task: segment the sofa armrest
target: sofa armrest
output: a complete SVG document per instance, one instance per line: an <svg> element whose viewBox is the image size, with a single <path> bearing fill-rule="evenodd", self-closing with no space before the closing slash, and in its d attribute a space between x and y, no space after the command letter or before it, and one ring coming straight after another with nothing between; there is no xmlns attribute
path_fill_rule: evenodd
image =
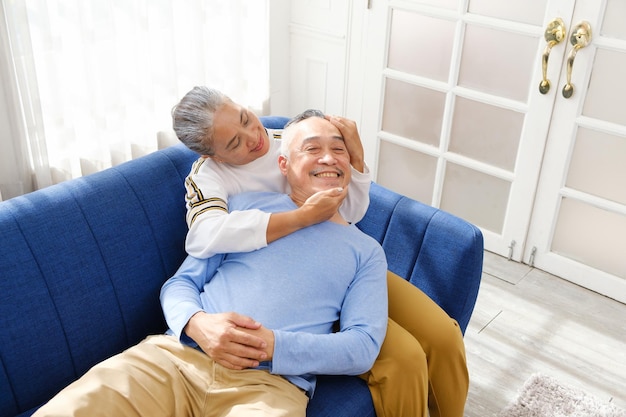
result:
<svg viewBox="0 0 626 417"><path fill-rule="evenodd" d="M408 280L427 294L452 317L457 320L461 328L465 332L477 298L482 272L483 250L483 237L479 229L470 223L451 214L400 195L373 182L370 192L370 206L363 220L358 224L359 228L377 239L384 248L389 266L389 270Z"/></svg>

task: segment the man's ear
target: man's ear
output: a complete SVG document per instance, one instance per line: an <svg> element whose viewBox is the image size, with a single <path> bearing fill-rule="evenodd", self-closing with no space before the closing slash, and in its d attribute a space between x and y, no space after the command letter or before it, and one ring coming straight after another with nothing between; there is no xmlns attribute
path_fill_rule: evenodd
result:
<svg viewBox="0 0 626 417"><path fill-rule="evenodd" d="M286 156L281 154L278 158L278 165L280 170L282 174L286 176L287 175L287 171L288 159Z"/></svg>

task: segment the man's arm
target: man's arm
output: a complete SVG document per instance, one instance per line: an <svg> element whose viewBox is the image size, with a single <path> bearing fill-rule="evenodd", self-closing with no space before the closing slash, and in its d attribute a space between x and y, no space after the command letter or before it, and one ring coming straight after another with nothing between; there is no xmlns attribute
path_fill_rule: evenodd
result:
<svg viewBox="0 0 626 417"><path fill-rule="evenodd" d="M273 374L294 375L310 374L358 375L370 369L380 350L385 336L388 317L386 272L387 264L381 248L359 270L353 283L347 291L341 312L340 332L328 334L314 334L302 332L274 331L275 339L271 370Z"/></svg>
<svg viewBox="0 0 626 417"><path fill-rule="evenodd" d="M197 259L189 256L174 275L162 287L160 297L163 312L170 329L179 339L182 343L193 346L198 346L214 360L224 366L233 369L241 369L258 366L258 360L265 360L267 355L264 350L269 344L260 337L246 333L245 329L258 329L261 325L249 317L235 313L215 314L204 313L200 295L205 283L211 279L222 261L223 256L217 255L209 259Z"/></svg>
<svg viewBox="0 0 626 417"><path fill-rule="evenodd" d="M209 259L199 259L188 256L173 276L165 282L161 289L160 300L165 319L171 331L184 343L194 345L193 341L186 336L183 330L192 316L203 310L200 294L203 290L204 284L211 279L223 259L223 255L217 255Z"/></svg>

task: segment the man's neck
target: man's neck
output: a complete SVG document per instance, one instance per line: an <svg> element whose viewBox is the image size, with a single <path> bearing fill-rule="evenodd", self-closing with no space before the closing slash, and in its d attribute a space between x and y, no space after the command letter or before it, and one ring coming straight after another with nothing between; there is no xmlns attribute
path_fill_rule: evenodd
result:
<svg viewBox="0 0 626 417"><path fill-rule="evenodd" d="M343 218L339 212L337 212L328 220L342 225L349 225L349 223Z"/></svg>
<svg viewBox="0 0 626 417"><path fill-rule="evenodd" d="M348 223L338 211L327 221L335 222L336 224L348 225L351 223ZM289 194L290 199L295 203L297 207L301 207L304 203L296 198L295 199L293 194Z"/></svg>

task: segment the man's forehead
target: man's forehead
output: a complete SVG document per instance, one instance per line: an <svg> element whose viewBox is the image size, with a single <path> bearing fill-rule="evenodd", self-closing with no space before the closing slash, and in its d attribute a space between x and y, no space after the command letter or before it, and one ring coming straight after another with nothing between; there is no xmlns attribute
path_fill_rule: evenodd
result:
<svg viewBox="0 0 626 417"><path fill-rule="evenodd" d="M294 129L299 137L303 138L303 140L317 138L333 136L341 138L341 135L336 126L335 126L327 120L319 117L311 117L301 121L293 126Z"/></svg>
<svg viewBox="0 0 626 417"><path fill-rule="evenodd" d="M307 136L302 139L302 143L313 142L322 140L328 138L332 140L342 141L343 143L344 139L341 135L337 134L332 134L334 135L317 135Z"/></svg>

